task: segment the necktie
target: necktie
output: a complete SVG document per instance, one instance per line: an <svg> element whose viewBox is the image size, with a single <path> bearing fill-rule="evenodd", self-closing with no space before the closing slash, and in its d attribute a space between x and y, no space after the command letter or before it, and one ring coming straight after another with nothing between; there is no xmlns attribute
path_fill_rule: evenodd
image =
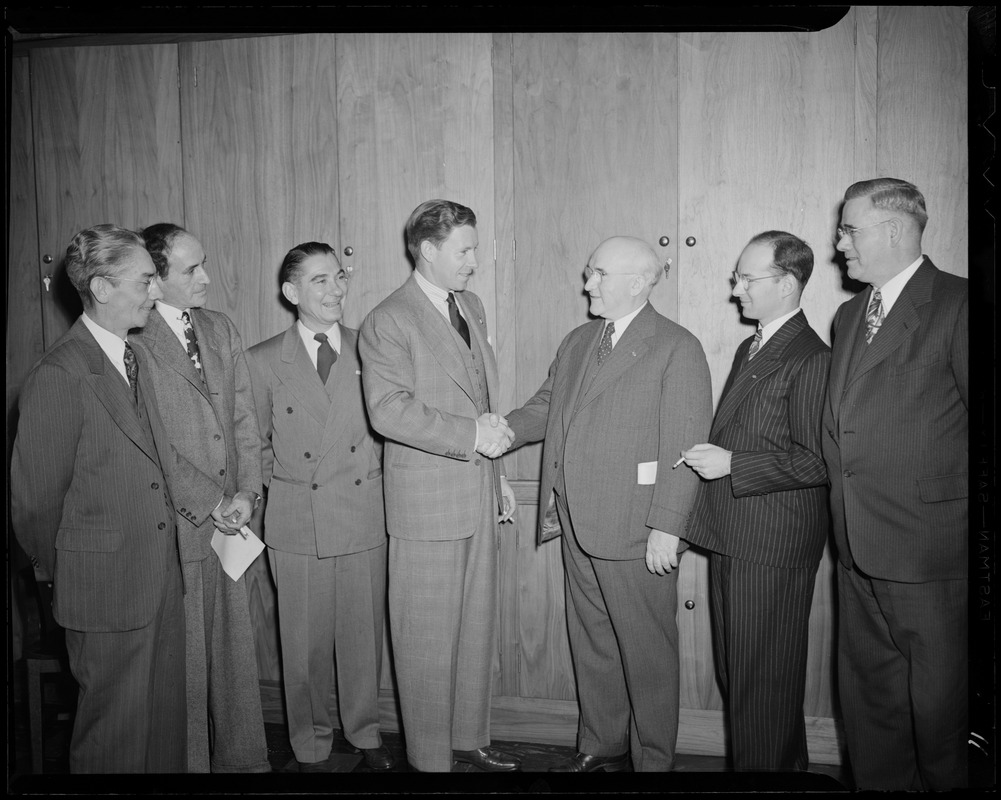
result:
<svg viewBox="0 0 1001 800"><path fill-rule="evenodd" d="M317 371L322 383L326 383L331 367L337 361L337 354L330 344L327 335L323 333L316 333L314 339L320 343L317 355Z"/></svg>
<svg viewBox="0 0 1001 800"><path fill-rule="evenodd" d="M125 341L125 346L123 360L130 387L131 387L135 402L138 403L138 365L135 354L129 343Z"/></svg>
<svg viewBox="0 0 1001 800"><path fill-rule="evenodd" d="M199 373L202 374L202 367L199 348L188 311L183 311L181 317L182 321L187 353Z"/></svg>
<svg viewBox="0 0 1001 800"><path fill-rule="evenodd" d="M597 357L599 367L611 352L613 348L611 336L614 332L614 322L609 321L605 327L603 336L599 345Z"/></svg>
<svg viewBox="0 0 1001 800"><path fill-rule="evenodd" d="M448 293L447 302L450 321L452 325L462 338L468 347L470 347L470 336L467 323L459 313L455 299L452 292Z"/></svg>
<svg viewBox="0 0 1001 800"><path fill-rule="evenodd" d="M884 311L882 303L880 291L875 289L871 296L866 316L867 331L866 336L866 344L870 343L882 324L884 319Z"/></svg>
<svg viewBox="0 0 1001 800"><path fill-rule="evenodd" d="M762 327L758 325L755 336L750 346L748 353L748 359L750 360L758 351L760 347L762 338Z"/></svg>

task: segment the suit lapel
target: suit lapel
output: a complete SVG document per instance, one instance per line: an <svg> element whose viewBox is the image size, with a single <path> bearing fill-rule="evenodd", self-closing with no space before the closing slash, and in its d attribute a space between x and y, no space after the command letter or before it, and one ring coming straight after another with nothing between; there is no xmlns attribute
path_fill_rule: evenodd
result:
<svg viewBox="0 0 1001 800"><path fill-rule="evenodd" d="M623 373L640 359L649 349L648 339L654 334L653 308L648 303L639 314L635 317L614 347L607 360L598 371L590 385L583 388L583 393L577 408L582 408L591 402L609 387L615 383Z"/></svg>
<svg viewBox="0 0 1001 800"><path fill-rule="evenodd" d="M750 393L763 379L777 370L783 365L785 352L788 346L807 325L805 315L800 311L785 323L769 339L752 361L745 363L746 355L753 337L749 337L738 348L741 358L735 365L722 395L714 422L712 426L711 436L726 425L744 402Z"/></svg>
<svg viewBox="0 0 1001 800"><path fill-rule="evenodd" d="M293 323L286 331L282 343L279 362L275 366L276 376L303 405L319 424L326 425L330 400L298 332L297 323Z"/></svg>
<svg viewBox="0 0 1001 800"><path fill-rule="evenodd" d="M198 344L199 352L203 369L200 377L204 378L205 389L208 393L218 395L220 390L218 386L213 386L213 381L220 380L225 374L222 354L223 350L222 342L210 317L201 309L192 309L190 313L193 327ZM197 371L185 352L185 356L197 376Z"/></svg>
<svg viewBox="0 0 1001 800"><path fill-rule="evenodd" d="M563 430L565 435L579 403L582 386L590 357L597 346L604 329L604 320L596 320L587 326L566 355L567 369L558 371L557 378L562 372L569 376L563 389L566 393L566 401L558 404L563 410ZM561 388L554 385L553 394L557 395Z"/></svg>
<svg viewBox="0 0 1001 800"><path fill-rule="evenodd" d="M404 286L406 299L410 308L416 319L418 332L428 340L432 354L452 380L475 402L474 391L466 367L457 348L449 322L444 317L433 305L430 300L417 284L416 279L413 275Z"/></svg>
<svg viewBox="0 0 1001 800"><path fill-rule="evenodd" d="M142 332L142 339L157 358L158 362L178 373L208 400L208 389L184 348L158 310L154 309L150 314L147 323ZM202 357L204 366L205 353L203 352ZM196 329L196 336L200 335Z"/></svg>
<svg viewBox="0 0 1001 800"><path fill-rule="evenodd" d="M917 308L931 300L935 269L927 257L902 290L893 307L869 345L867 345L857 366L848 380L849 386L887 358L915 333L920 323Z"/></svg>
<svg viewBox="0 0 1001 800"><path fill-rule="evenodd" d="M486 380L491 409L499 397L499 390L496 379L498 373L495 356L493 349L487 339L486 324L480 314L471 307L463 291L455 294L457 302L468 324L472 338L478 343L486 368Z"/></svg>

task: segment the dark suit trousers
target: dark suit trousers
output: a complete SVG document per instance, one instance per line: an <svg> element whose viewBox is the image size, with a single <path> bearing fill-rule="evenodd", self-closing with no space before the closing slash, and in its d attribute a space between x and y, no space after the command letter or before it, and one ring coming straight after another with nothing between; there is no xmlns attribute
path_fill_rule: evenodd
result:
<svg viewBox="0 0 1001 800"><path fill-rule="evenodd" d="M79 685L79 697L70 748L70 772L75 773L178 773L186 771L185 640L181 574L176 566L168 564L164 592L159 609L150 624L141 629L121 632L84 632L66 629L66 641L71 671Z"/></svg>
<svg viewBox="0 0 1001 800"><path fill-rule="evenodd" d="M662 577L648 572L643 558L620 561L591 558L578 545L564 498L557 493L557 509L564 532L562 546L566 578L566 600L569 641L576 675L579 709L578 750L592 755L611 756L631 751L634 771L668 771L673 769L678 726L679 668L677 617L677 569Z"/></svg>
<svg viewBox="0 0 1001 800"><path fill-rule="evenodd" d="M775 568L712 553L710 559L711 605L716 668L726 702L732 762L735 770L805 770L809 765L803 708L804 704L810 611L817 567L798 569Z"/></svg>
<svg viewBox="0 0 1001 800"><path fill-rule="evenodd" d="M184 563L188 716L188 772L270 772L264 727L254 638L244 576L235 582L225 573L214 550L203 561Z"/></svg>
<svg viewBox="0 0 1001 800"><path fill-rule="evenodd" d="M839 563L839 690L851 767L857 789L947 790L968 784L966 752L968 732L968 581L964 579L910 584L869 578Z"/></svg>

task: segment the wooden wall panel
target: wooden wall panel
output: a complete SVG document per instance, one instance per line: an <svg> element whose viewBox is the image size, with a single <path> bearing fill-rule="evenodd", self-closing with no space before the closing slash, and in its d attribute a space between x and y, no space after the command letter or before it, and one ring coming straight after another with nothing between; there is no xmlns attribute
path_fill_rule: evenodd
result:
<svg viewBox="0 0 1001 800"><path fill-rule="evenodd" d="M470 206L477 217L479 267L468 287L484 301L489 331L497 331L494 266L493 107L490 34L428 34L345 34L337 36L338 151L342 245L353 249L353 255L341 259L353 267L352 294L346 308L346 323L357 328L368 312L407 279L413 269L405 247L404 228L411 211L423 201L440 197Z"/></svg>
<svg viewBox="0 0 1001 800"><path fill-rule="evenodd" d="M559 344L569 331L588 320L588 304L583 289L583 270L593 249L608 236L626 234L646 239L665 259L677 256L677 37L672 34L566 34L517 34L513 36L514 178L516 251L514 259L517 324L517 405L526 401L542 383ZM665 315L677 320L677 279L674 271L653 290L652 303ZM534 445L518 451L514 472L519 479L538 479L541 446ZM666 248L656 244L663 234L672 240Z"/></svg>
<svg viewBox="0 0 1001 800"><path fill-rule="evenodd" d="M105 222L134 229L161 219L176 219L182 217L182 179L180 133L180 111L177 87L177 45L156 45L41 49L30 52L31 63L40 252L53 257L54 290L43 295L46 346L53 343L81 312L79 300L65 276L62 263L69 240L78 230Z"/></svg>
<svg viewBox="0 0 1001 800"><path fill-rule="evenodd" d="M281 300L278 272L283 256L296 244L313 240L337 245L339 219L333 35L299 35L181 44L180 49L185 181L185 226L204 244L211 278L208 307L230 315L248 346L277 334L294 320L293 311Z"/></svg>
<svg viewBox="0 0 1001 800"><path fill-rule="evenodd" d="M968 223L968 35L966 6L879 6L878 17L877 174L911 180L925 196L929 217L923 240L923 250L942 269L966 277L969 238Z"/></svg>

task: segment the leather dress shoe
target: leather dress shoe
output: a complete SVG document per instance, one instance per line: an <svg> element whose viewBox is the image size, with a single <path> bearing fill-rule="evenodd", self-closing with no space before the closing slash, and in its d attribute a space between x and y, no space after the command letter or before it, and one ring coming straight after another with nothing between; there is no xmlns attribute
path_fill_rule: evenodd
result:
<svg viewBox="0 0 1001 800"><path fill-rule="evenodd" d="M551 769L550 772L595 772L602 771L609 772L628 771L630 766L628 752L624 754L615 756L596 756L578 752L572 757L567 759Z"/></svg>
<svg viewBox="0 0 1001 800"><path fill-rule="evenodd" d="M331 772L331 768L328 764L328 760L316 762L301 762L297 761L297 765L299 773Z"/></svg>
<svg viewBox="0 0 1001 800"><path fill-rule="evenodd" d="M520 760L492 747L485 747L468 751L453 751L453 757L457 761L471 764L484 771L496 772L515 771L519 770L521 766Z"/></svg>
<svg viewBox="0 0 1001 800"><path fill-rule="evenodd" d="M363 756L364 762L368 768L377 771L385 771L393 769L396 763L395 759L388 747L383 744L375 748L354 748L355 752L361 752Z"/></svg>

